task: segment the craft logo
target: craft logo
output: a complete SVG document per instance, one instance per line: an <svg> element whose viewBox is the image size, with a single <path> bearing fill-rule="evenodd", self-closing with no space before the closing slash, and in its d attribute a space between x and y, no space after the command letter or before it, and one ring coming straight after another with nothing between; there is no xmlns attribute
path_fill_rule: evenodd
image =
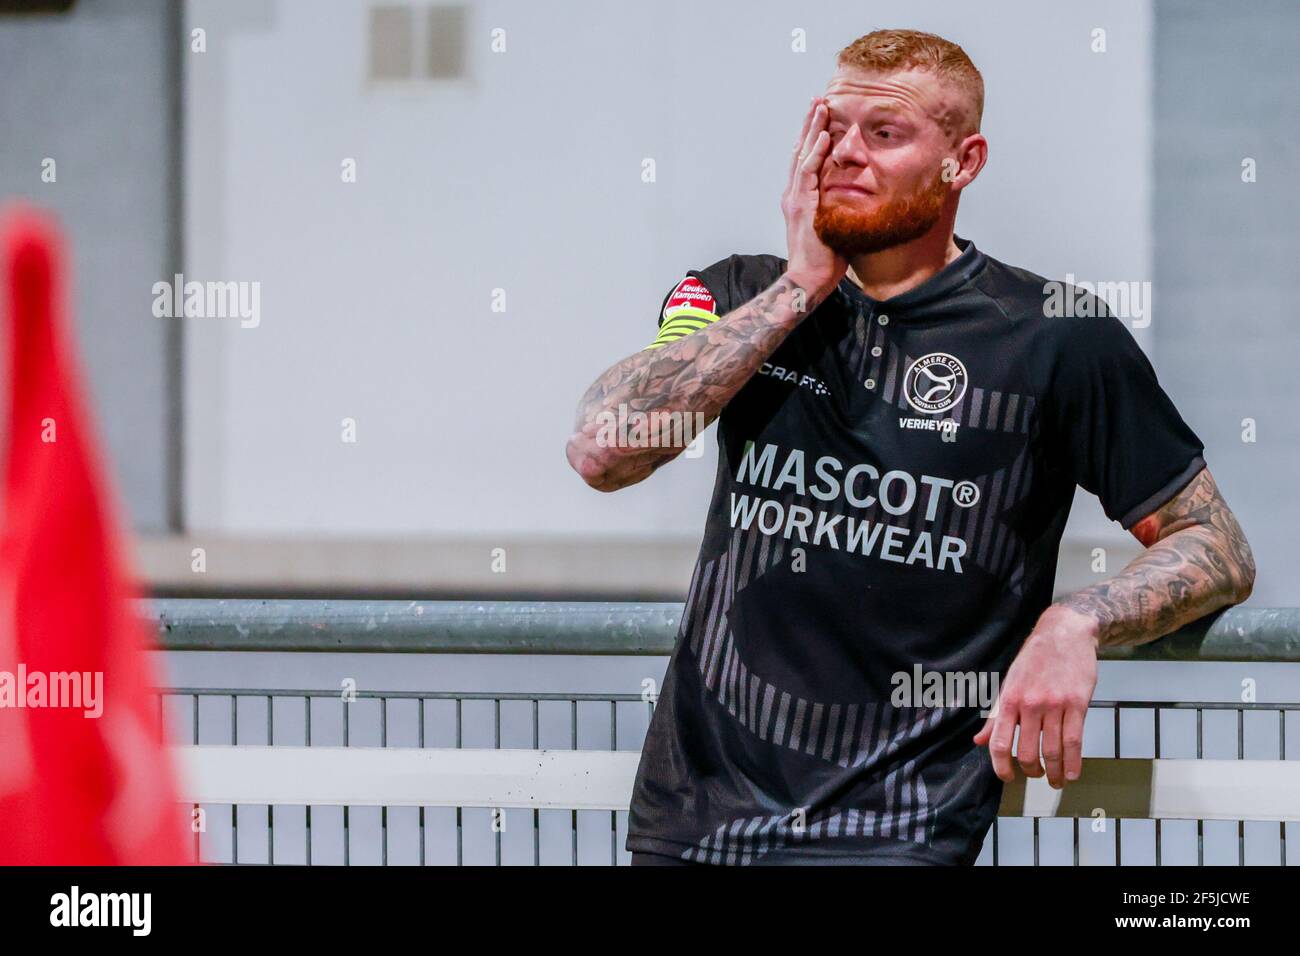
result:
<svg viewBox="0 0 1300 956"><path fill-rule="evenodd" d="M815 395L824 396L830 395L829 389L822 381L807 374L779 366L775 366L768 362L763 362L757 373L795 386L808 389Z"/></svg>
<svg viewBox="0 0 1300 956"><path fill-rule="evenodd" d="M918 358L908 367L904 381L904 393L909 404L916 410L925 414L933 414L944 411L956 405L964 395L967 384L967 373L965 367L958 359L946 353L936 352Z"/></svg>

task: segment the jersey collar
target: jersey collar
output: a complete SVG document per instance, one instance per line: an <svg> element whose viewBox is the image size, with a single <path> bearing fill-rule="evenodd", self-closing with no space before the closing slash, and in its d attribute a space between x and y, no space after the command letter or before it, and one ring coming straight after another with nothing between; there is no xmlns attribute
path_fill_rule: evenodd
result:
<svg viewBox="0 0 1300 956"><path fill-rule="evenodd" d="M968 282L985 265L985 258L972 241L953 234L954 244L962 251L959 256L921 284L908 291L884 300L873 299L845 275L839 286L851 303L867 306L871 314L885 313L897 318L919 317L925 307L943 299Z"/></svg>

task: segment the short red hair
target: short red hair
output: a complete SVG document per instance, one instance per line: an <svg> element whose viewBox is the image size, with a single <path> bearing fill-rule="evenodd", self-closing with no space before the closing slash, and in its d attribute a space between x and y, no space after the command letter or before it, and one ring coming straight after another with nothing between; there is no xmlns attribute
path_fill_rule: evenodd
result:
<svg viewBox="0 0 1300 956"><path fill-rule="evenodd" d="M949 131L966 135L979 131L984 103L984 86L982 76L969 57L960 46L937 35L913 30L877 30L860 37L839 52L837 65L879 73L894 72L915 68L929 71L960 92L967 101L969 115L961 125L968 128Z"/></svg>

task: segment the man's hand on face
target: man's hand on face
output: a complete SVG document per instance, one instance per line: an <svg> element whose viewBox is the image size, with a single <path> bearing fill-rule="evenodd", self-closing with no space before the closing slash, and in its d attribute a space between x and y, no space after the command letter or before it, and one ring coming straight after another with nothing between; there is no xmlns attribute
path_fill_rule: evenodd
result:
<svg viewBox="0 0 1300 956"><path fill-rule="evenodd" d="M821 167L831 152L828 109L823 98L814 96L804 120L801 133L794 147L787 186L781 200L781 207L787 226L787 274L818 301L831 293L846 273L848 262L824 244L817 235L813 225L820 198Z"/></svg>
<svg viewBox="0 0 1300 956"><path fill-rule="evenodd" d="M987 745L996 775L1008 783L1015 778L1010 752L1017 725L1021 728L1014 756L1027 777L1041 777L1045 771L1050 784L1058 790L1081 773L1081 748L1084 722L1097 680L1097 650L1096 621L1080 612L1054 605L1044 612L1011 665L1002 684L993 711L973 741L980 746Z"/></svg>

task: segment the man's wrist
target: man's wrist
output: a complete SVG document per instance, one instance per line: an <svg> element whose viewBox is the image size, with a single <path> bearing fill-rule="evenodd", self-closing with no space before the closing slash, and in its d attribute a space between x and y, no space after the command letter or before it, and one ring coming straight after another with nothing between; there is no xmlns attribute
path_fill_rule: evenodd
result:
<svg viewBox="0 0 1300 956"><path fill-rule="evenodd" d="M1095 615L1082 608L1063 603L1053 603L1041 614L1035 627L1035 632L1057 635L1062 634L1079 637L1086 637L1095 647L1100 648L1102 635L1102 623Z"/></svg>
<svg viewBox="0 0 1300 956"><path fill-rule="evenodd" d="M782 276L802 292L802 311L796 307L796 311L810 312L829 296L834 289L835 285L794 271L787 270Z"/></svg>

